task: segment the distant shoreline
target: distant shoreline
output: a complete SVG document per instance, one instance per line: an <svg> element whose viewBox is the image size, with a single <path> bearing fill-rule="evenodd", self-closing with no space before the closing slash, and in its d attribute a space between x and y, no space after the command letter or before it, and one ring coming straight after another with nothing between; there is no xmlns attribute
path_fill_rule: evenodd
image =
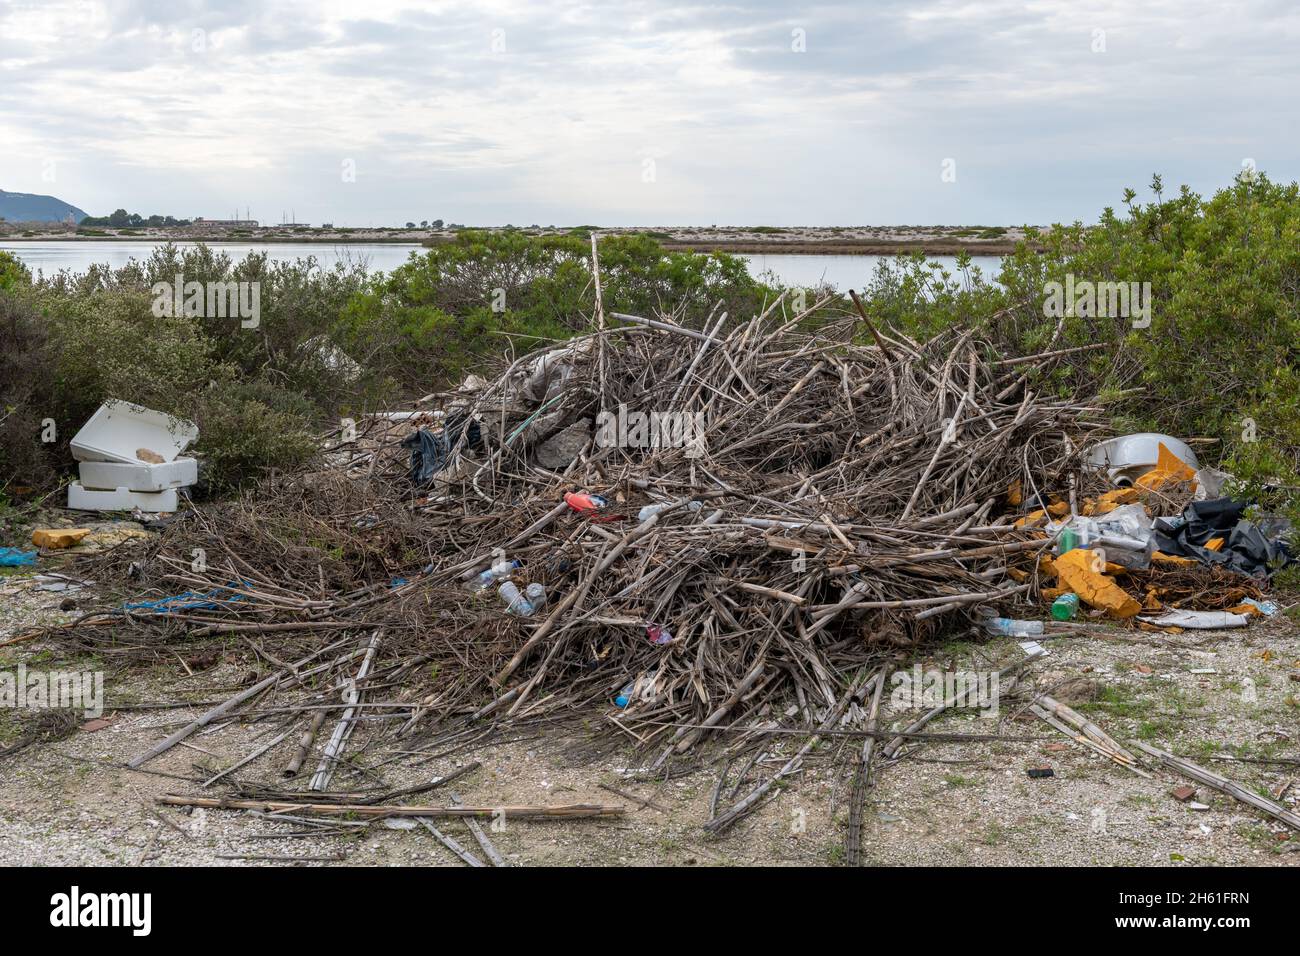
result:
<svg viewBox="0 0 1300 956"><path fill-rule="evenodd" d="M962 254L1000 256L1011 254L1026 235L1019 227L953 227L713 227L595 228L599 235L642 235L653 239L669 251L712 252L746 255L892 255L917 253L948 256ZM455 242L457 233L451 230L359 229L280 232L271 227L252 234L237 234L178 227L124 233L111 227L97 228L91 236L64 225L37 232L33 224L0 223L0 242L25 243L61 242L162 244L168 242L256 245L307 244L336 246L388 244L430 248ZM515 230L531 236L588 236L591 226L568 229L535 228Z"/></svg>

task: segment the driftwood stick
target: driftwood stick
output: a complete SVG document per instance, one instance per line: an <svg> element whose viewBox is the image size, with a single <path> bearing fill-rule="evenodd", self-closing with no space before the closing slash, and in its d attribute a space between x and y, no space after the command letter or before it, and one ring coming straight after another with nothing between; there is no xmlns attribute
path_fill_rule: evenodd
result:
<svg viewBox="0 0 1300 956"><path fill-rule="evenodd" d="M297 750L282 773L286 778L295 776L301 769L309 753L313 743L326 718L328 710L322 709L315 712L307 728L299 739Z"/></svg>
<svg viewBox="0 0 1300 956"><path fill-rule="evenodd" d="M1137 747L1164 765L1181 773L1187 777L1254 807L1294 829L1300 831L1300 815L1267 798L1260 796L1237 783L1174 755L1141 742L1136 742Z"/></svg>
<svg viewBox="0 0 1300 956"><path fill-rule="evenodd" d="M226 714L241 704L271 687L290 674L290 670L281 670L248 688L208 711L146 752L132 759L127 766L133 770L167 751L212 721ZM320 650L294 663L290 668L294 670L325 653L339 647L338 642ZM299 675L303 677L326 670L340 661L336 660ZM344 659L354 655L345 655Z"/></svg>
<svg viewBox="0 0 1300 956"><path fill-rule="evenodd" d="M797 768L807 754L821 739L820 733L814 733L791 759L774 775L766 780L743 799L705 825L706 830L715 835L723 831L754 810L760 801L778 782ZM837 723L862 685L860 681L854 684L828 716L819 729L829 729ZM878 672L868 683L881 681L883 674Z"/></svg>
<svg viewBox="0 0 1300 956"><path fill-rule="evenodd" d="M423 826L443 845L471 867L484 867L483 862L469 852L455 840L438 829L428 820L423 818L417 818L419 823Z"/></svg>
<svg viewBox="0 0 1300 956"><path fill-rule="evenodd" d="M867 737L859 753L859 758L856 764L850 801L850 811L846 842L846 859L849 866L862 866L861 842L866 795L872 784L872 762L876 741L876 737ZM875 730L878 722L880 706L884 688L890 676L886 668L880 674L873 694L868 716L868 730Z"/></svg>
<svg viewBox="0 0 1300 956"><path fill-rule="evenodd" d="M201 786L207 788L217 781L250 763L287 738L292 730L286 730L265 745L257 749L230 767L218 773L204 782Z"/></svg>
<svg viewBox="0 0 1300 956"><path fill-rule="evenodd" d="M445 807L423 806L332 804L193 797L175 794L167 794L157 799L163 805L201 807L212 809L253 810L276 815L291 813L325 816L350 816L377 818L398 817L460 818L464 817L517 819L526 820L599 818L620 817L626 812L621 805L571 804L548 806L513 805L497 806L455 806Z"/></svg>
<svg viewBox="0 0 1300 956"><path fill-rule="evenodd" d="M908 737L916 732L950 708L966 700L966 695L959 693L955 694L924 714L891 740L882 752L882 757L887 760L892 760L899 749ZM997 674L999 681L1027 666L1041 655L1036 655L1022 659L998 671Z"/></svg>
<svg viewBox="0 0 1300 956"><path fill-rule="evenodd" d="M501 855L476 819L472 817L466 817L465 823L483 851L495 867L510 867L508 861ZM456 792L450 792L449 795L454 806L459 806L463 804L461 797Z"/></svg>
<svg viewBox="0 0 1300 956"><path fill-rule="evenodd" d="M1066 723L1076 728L1085 736L1102 747L1122 757L1128 762L1136 764L1138 759L1107 734L1097 725L1066 705L1045 694L1035 698L1034 704L1042 708Z"/></svg>
<svg viewBox="0 0 1300 956"><path fill-rule="evenodd" d="M312 791L322 791L327 787L340 753L343 749L354 725L354 719L360 694L357 684L364 679L369 671L379 644L382 631L377 629L373 634L356 676L346 687L343 694L344 703L348 705L324 750L321 760L309 786Z"/></svg>

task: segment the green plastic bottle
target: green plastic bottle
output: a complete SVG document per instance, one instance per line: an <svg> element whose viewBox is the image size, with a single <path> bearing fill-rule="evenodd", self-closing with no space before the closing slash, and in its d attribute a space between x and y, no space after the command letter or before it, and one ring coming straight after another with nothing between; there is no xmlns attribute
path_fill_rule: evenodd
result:
<svg viewBox="0 0 1300 956"><path fill-rule="evenodd" d="M1079 606L1079 596L1072 592L1063 594L1056 599L1051 607L1051 615L1054 620L1061 621L1067 621L1073 619L1077 613Z"/></svg>

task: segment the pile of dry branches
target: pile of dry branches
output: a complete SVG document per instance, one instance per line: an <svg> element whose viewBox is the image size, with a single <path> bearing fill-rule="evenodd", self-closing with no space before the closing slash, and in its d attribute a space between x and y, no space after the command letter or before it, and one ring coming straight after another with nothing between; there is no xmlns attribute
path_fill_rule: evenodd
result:
<svg viewBox="0 0 1300 956"><path fill-rule="evenodd" d="M1017 602L1034 586L1006 575L1007 566L1046 547L1042 533L1013 528L1004 497L1017 478L1028 497L1070 487L1095 407L1032 392L1030 376L1063 353L1006 359L961 329L919 342L855 316L807 330L805 316L784 314L780 299L763 315L735 323L715 314L695 327L616 314L592 334L516 359L489 380L471 379L456 393L428 397L422 418L372 417L339 435L326 470L274 480L240 500L193 509L129 562L130 604L88 616L72 633L100 651L154 651L199 637L248 640L274 668L266 688L306 687L320 705L365 707L402 733L440 741L510 721L600 711L661 761L710 739L711 732L783 726L821 727L861 717L872 674L946 628L965 627L980 604ZM518 562L511 580L545 587L546 601L525 614L511 612L494 584L476 593L469 587L480 573L503 560ZM403 438L421 424L439 432L448 452L431 482L411 481ZM565 502L566 491L604 496L605 507L582 511ZM141 607L141 592L156 599L187 592L182 599ZM626 707L613 702L631 684ZM640 508L664 506L641 520Z"/></svg>

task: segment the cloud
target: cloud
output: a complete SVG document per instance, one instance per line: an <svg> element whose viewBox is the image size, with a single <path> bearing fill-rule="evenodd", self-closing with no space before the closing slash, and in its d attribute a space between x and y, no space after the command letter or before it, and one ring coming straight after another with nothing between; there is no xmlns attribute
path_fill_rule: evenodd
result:
<svg viewBox="0 0 1300 956"><path fill-rule="evenodd" d="M1214 4L1104 0L974 3L961 0L789 3L744 0L701 7L655 0L601 4L573 0L422 3L164 0L0 2L0 187L56 194L93 212L127 208L180 215L224 215L238 204L271 221L291 207L302 220L360 224L439 218L469 223L1013 223L1088 218L1157 171L1205 192L1226 183L1247 156L1275 177L1293 179L1299 157L1294 106L1300 14L1285 3ZM944 160L955 161L956 182L941 180Z"/></svg>

